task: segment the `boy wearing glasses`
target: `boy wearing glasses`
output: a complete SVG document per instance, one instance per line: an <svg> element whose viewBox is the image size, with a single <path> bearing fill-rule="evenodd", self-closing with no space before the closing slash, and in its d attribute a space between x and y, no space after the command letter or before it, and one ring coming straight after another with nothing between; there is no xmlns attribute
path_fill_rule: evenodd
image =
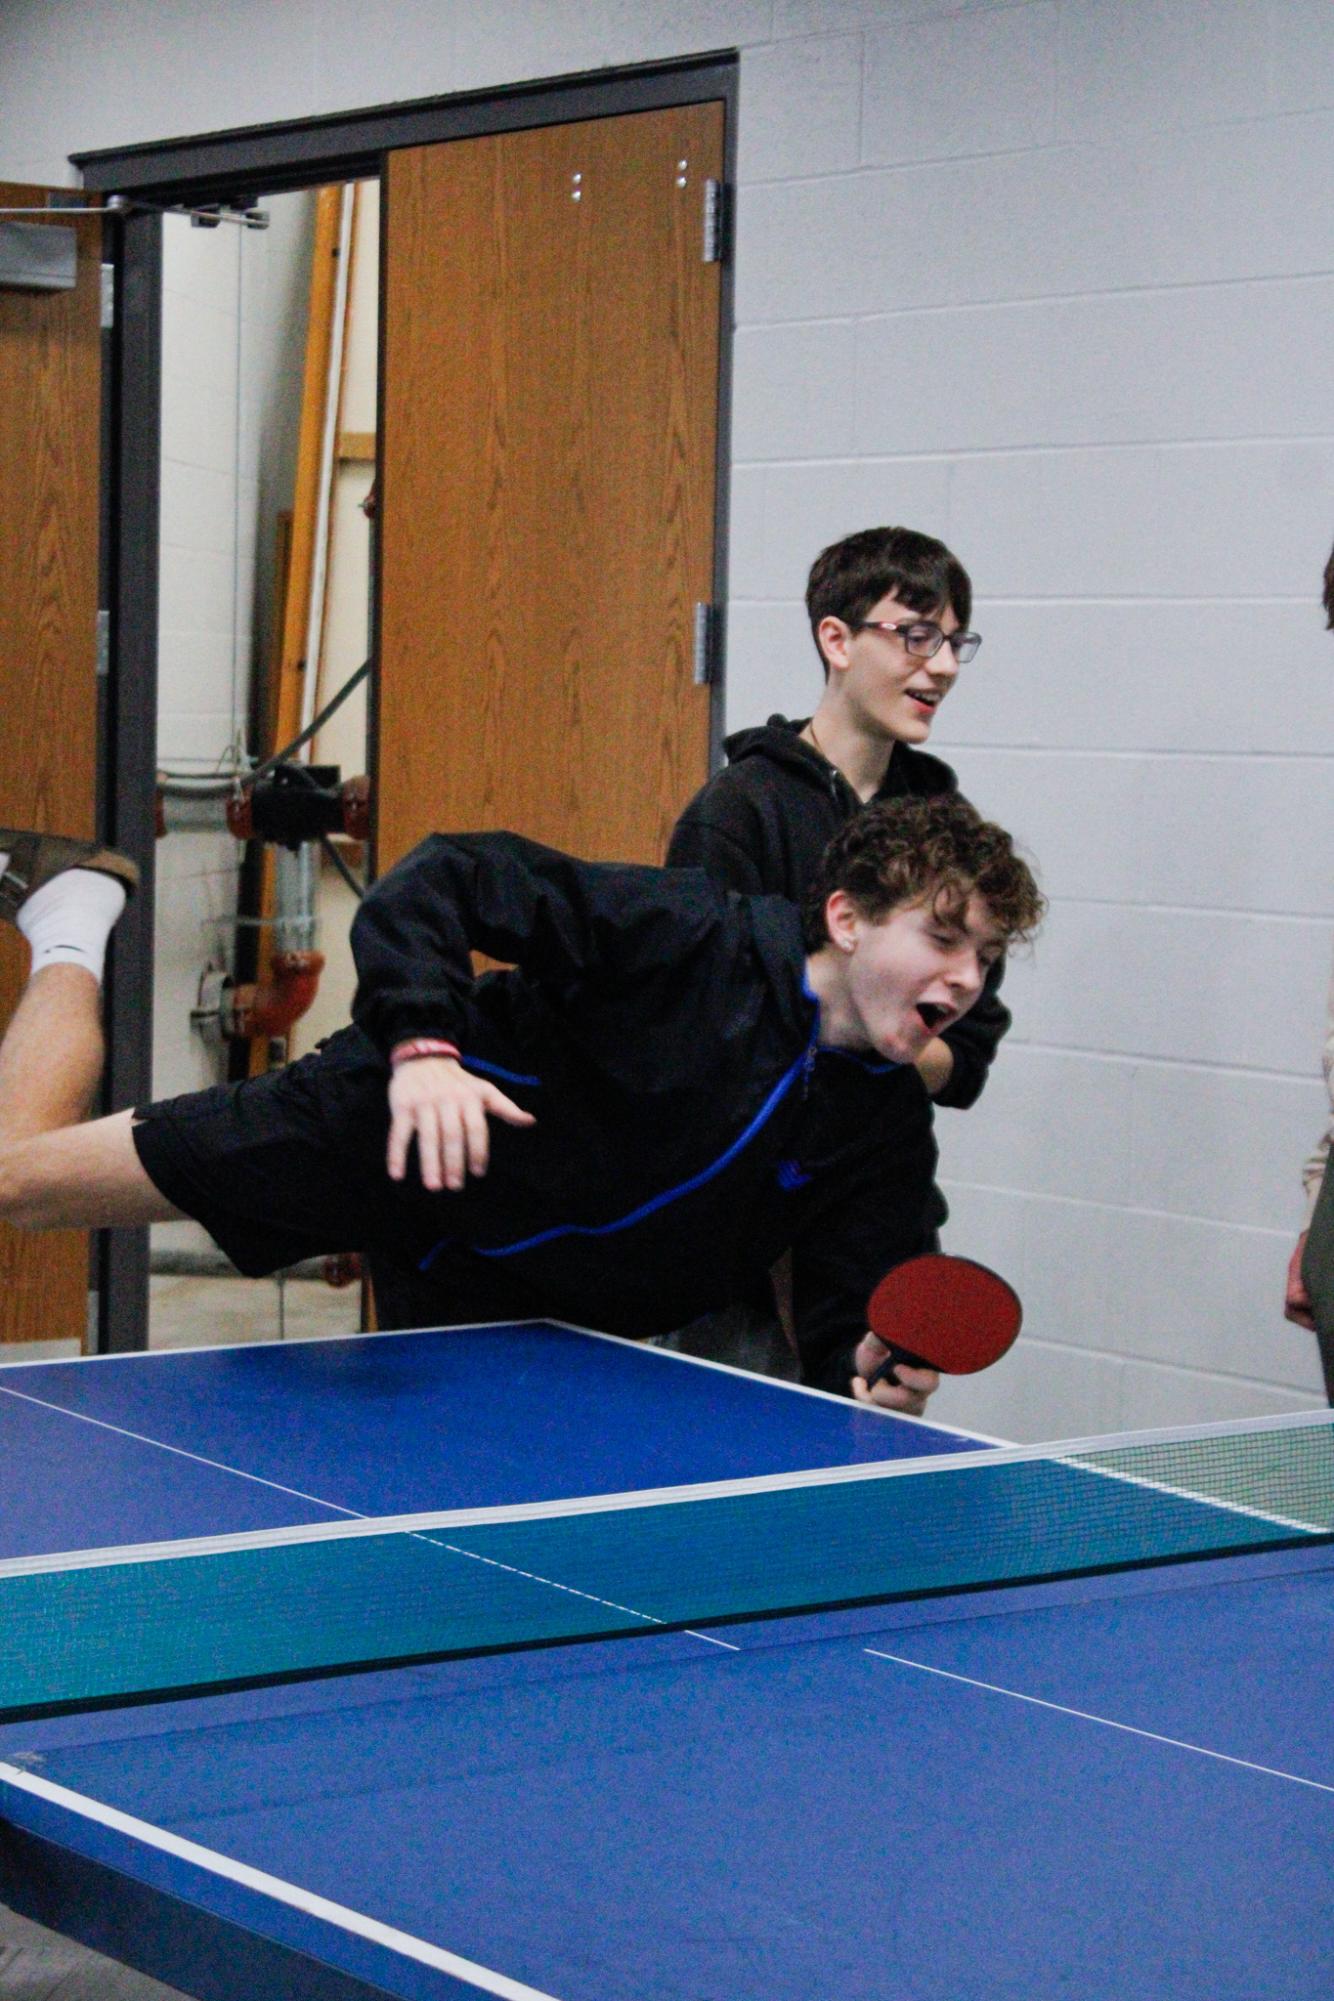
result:
<svg viewBox="0 0 1334 2001"><path fill-rule="evenodd" d="M805 602L825 677L824 694L810 719L791 721L780 715L727 738L728 766L705 785L683 813L670 839L668 865L702 867L722 886L747 894L777 894L801 904L827 843L843 823L873 802L958 793L951 766L924 750L940 705L982 641L968 628L972 605L971 579L944 543L909 528L888 526L862 530L823 550L810 570ZM1003 967L997 961L975 1008L928 1043L915 1062L930 1100L964 1109L977 1100L1011 1016L998 995ZM688 1334L687 1343L780 1371L791 1363L789 1345L771 1316L757 1307L756 1316ZM946 1211L940 1192L932 1186L924 1212L921 1249L929 1248Z"/></svg>
<svg viewBox="0 0 1334 2001"><path fill-rule="evenodd" d="M805 596L812 632L825 674L825 694L806 722L774 715L765 726L737 732L727 740L728 766L703 787L683 813L670 839L668 866L700 866L724 886L746 894L779 894L801 903L825 846L844 821L869 802L958 791L950 765L924 751L939 706L982 641L968 629L972 594L968 573L944 543L902 526L863 529L822 551L812 567ZM932 1043L916 1065L933 1099L963 1109L976 1101L1010 1015L997 996L999 965L982 999L966 1019Z"/></svg>

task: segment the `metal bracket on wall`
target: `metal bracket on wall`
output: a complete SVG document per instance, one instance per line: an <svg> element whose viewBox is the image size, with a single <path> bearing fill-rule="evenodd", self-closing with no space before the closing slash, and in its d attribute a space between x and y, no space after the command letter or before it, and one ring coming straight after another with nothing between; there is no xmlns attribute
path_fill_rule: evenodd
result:
<svg viewBox="0 0 1334 2001"><path fill-rule="evenodd" d="M693 635L693 683L697 686L711 686L717 677L717 644L719 620L716 606L705 602L697 602L694 608Z"/></svg>
<svg viewBox="0 0 1334 2001"><path fill-rule="evenodd" d="M702 262L708 263L724 261L727 212L725 183L715 178L708 178L704 181L703 240Z"/></svg>
<svg viewBox="0 0 1334 2001"><path fill-rule="evenodd" d="M74 289L77 276L77 236L74 229L67 226L0 220L0 287L34 291L66 291Z"/></svg>

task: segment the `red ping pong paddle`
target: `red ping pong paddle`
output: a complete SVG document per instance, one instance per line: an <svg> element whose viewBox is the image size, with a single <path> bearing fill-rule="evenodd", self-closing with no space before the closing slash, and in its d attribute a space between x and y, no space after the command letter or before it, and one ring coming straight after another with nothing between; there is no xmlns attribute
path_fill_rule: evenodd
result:
<svg viewBox="0 0 1334 2001"><path fill-rule="evenodd" d="M993 1364L1007 1352L1021 1330L1022 1304L1012 1287L996 1273L973 1260L930 1252L891 1269L875 1287L867 1306L867 1322L872 1332L889 1345L890 1353L867 1377L868 1387L891 1375L898 1362L951 1374L973 1373Z"/></svg>

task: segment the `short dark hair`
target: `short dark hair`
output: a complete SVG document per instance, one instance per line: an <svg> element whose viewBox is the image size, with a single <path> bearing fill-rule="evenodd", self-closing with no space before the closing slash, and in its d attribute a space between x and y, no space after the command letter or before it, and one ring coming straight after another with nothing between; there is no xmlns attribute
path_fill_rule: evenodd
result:
<svg viewBox="0 0 1334 2001"><path fill-rule="evenodd" d="M1324 572L1322 601L1327 617L1327 629L1334 630L1334 547L1332 547Z"/></svg>
<svg viewBox="0 0 1334 2001"><path fill-rule="evenodd" d="M819 644L818 629L821 620L832 615L856 626L884 596L891 595L913 610L928 616L948 604L962 628L968 626L972 609L972 585L963 565L940 540L898 525L861 530L824 549L811 566L805 600L813 637L827 673L827 663Z"/></svg>
<svg viewBox="0 0 1334 2001"><path fill-rule="evenodd" d="M1042 919L1046 904L1028 863L1016 852L1011 837L955 792L873 803L849 817L827 846L809 890L802 917L806 950L817 951L829 941L824 908L831 893L842 889L865 918L876 923L898 908L929 900L938 914L949 919L961 916L973 892L982 897L1007 944L1032 937Z"/></svg>

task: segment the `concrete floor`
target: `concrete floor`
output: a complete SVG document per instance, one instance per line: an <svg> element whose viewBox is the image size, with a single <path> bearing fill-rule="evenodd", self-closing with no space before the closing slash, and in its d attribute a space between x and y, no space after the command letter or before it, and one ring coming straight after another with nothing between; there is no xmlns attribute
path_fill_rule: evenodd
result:
<svg viewBox="0 0 1334 2001"><path fill-rule="evenodd" d="M337 1290L315 1280L251 1280L229 1275L216 1277L156 1276L150 1280L150 1348L165 1348L219 1345L356 1332L360 1324L361 1301L359 1285ZM72 1340L0 1345L0 1363L73 1358L81 1352L78 1340Z"/></svg>
<svg viewBox="0 0 1334 2001"><path fill-rule="evenodd" d="M238 1277L200 1277L156 1276L150 1280L150 1348L170 1348L215 1345L352 1333L360 1327L361 1297L359 1285L336 1290L317 1280L249 1280Z"/></svg>
<svg viewBox="0 0 1334 2001"><path fill-rule="evenodd" d="M0 2001L187 2001L176 1991L59 1937L0 1907Z"/></svg>

